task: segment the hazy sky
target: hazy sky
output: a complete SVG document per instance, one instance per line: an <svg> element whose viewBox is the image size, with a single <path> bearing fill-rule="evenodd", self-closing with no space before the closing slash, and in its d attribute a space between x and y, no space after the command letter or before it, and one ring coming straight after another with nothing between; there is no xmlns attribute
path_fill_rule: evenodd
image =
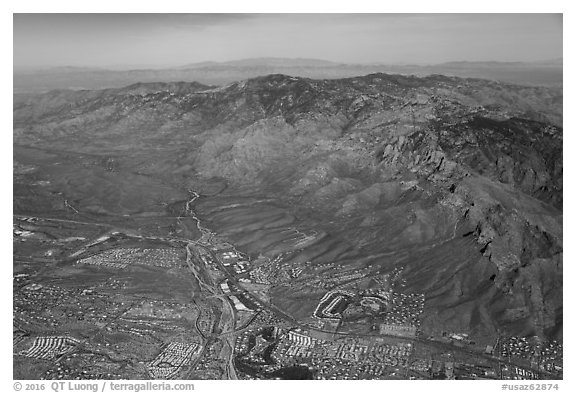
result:
<svg viewBox="0 0 576 393"><path fill-rule="evenodd" d="M450 61L533 61L562 58L562 16L558 14L14 14L14 64L15 68L35 66L148 66L152 67L175 66L204 61L224 61L256 57L316 58L347 63L406 63L429 64Z"/></svg>

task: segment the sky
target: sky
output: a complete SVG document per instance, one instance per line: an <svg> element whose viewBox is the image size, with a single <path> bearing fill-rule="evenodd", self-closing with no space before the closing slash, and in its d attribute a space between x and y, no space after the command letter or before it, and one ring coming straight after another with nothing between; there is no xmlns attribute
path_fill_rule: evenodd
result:
<svg viewBox="0 0 576 393"><path fill-rule="evenodd" d="M312 58L344 63L423 64L435 64L450 61L542 61L562 58L562 14L14 14L13 19L13 50L14 68L66 66L78 66L110 68L150 68L171 67L206 61L219 62L258 57Z"/></svg>

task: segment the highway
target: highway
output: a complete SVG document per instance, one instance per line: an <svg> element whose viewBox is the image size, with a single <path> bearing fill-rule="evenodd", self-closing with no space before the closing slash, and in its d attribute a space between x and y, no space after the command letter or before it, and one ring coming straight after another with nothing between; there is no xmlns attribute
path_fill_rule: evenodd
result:
<svg viewBox="0 0 576 393"><path fill-rule="evenodd" d="M234 335L232 335L236 330L236 312L227 295L223 292L221 288L214 283L210 277L204 270L202 261L197 254L192 248L199 245L191 242L186 245L186 262L191 272L199 283L201 287L213 296L219 298L223 305L220 320L220 333L216 337L222 341L223 348L221 353L226 360L226 375L227 379L237 380L238 378L234 365ZM191 216L196 220L198 229L203 235L210 231L201 226L200 221L195 215L190 207L192 202L196 200L199 196L196 192L192 192L193 198L186 203L186 214ZM204 247L207 252L212 253L208 248ZM177 222L182 226L180 218Z"/></svg>

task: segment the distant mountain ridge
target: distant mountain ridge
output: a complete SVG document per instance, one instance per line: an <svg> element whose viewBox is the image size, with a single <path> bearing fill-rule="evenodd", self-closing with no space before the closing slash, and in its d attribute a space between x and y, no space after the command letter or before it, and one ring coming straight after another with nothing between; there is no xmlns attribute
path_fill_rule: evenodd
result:
<svg viewBox="0 0 576 393"><path fill-rule="evenodd" d="M432 65L347 64L315 59L256 58L224 62L207 62L195 63L173 68L149 69L114 70L80 67L62 67L34 70L14 70L14 92L43 92L55 89L98 89L123 86L139 82L178 81L197 82L209 85L224 85L238 80L247 79L270 74L285 74L293 76L320 79L336 79L380 72L422 76L437 74L487 79L523 85L561 86L563 78L562 63L557 61L530 63L508 62L451 62Z"/></svg>
<svg viewBox="0 0 576 393"><path fill-rule="evenodd" d="M334 62L320 59L298 58L288 58L266 57L260 58L251 58L220 62L209 62L193 63L175 68L183 69L190 68L200 68L214 66L231 66L235 67L254 66L269 66L292 67L301 67L305 66L312 67L330 66L345 65L345 63Z"/></svg>

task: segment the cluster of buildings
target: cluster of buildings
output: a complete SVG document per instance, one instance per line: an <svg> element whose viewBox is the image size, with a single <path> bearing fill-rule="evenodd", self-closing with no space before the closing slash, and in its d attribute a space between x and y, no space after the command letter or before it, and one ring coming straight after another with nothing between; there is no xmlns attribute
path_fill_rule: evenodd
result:
<svg viewBox="0 0 576 393"><path fill-rule="evenodd" d="M417 334L417 327L408 325L384 324L380 324L379 329L380 334L411 338L415 337Z"/></svg>
<svg viewBox="0 0 576 393"><path fill-rule="evenodd" d="M404 270L404 267L402 266L400 267L395 267L391 272L387 274L387 280L392 283L397 281L400 280L400 277Z"/></svg>
<svg viewBox="0 0 576 393"><path fill-rule="evenodd" d="M210 253L202 247L194 247L194 249L197 254L196 254L200 259L206 266L211 268L216 269L216 265Z"/></svg>
<svg viewBox="0 0 576 393"><path fill-rule="evenodd" d="M366 378L377 377L381 377L385 373L407 367L409 357L412 351L412 344L393 344L375 343L359 339L350 339L343 342L333 342L325 343L316 350L318 356L312 356L312 364L318 371L317 379L329 379L328 375L339 379L354 378L359 378L362 373ZM346 365L346 369L341 369L341 365Z"/></svg>
<svg viewBox="0 0 576 393"><path fill-rule="evenodd" d="M128 334L132 337L136 337L145 338L154 335L155 331L154 327L155 328L159 327L160 323L153 320L144 321L136 319L133 320L125 318L120 318L107 324L106 331L111 332L124 333Z"/></svg>
<svg viewBox="0 0 576 393"><path fill-rule="evenodd" d="M535 380L540 379L539 375L534 371L532 370L510 365L502 365L501 370L501 379L508 380Z"/></svg>
<svg viewBox="0 0 576 393"><path fill-rule="evenodd" d="M58 365L55 369L51 369L47 370L44 376L39 379L44 380L91 380L114 379L119 379L122 377L118 374L110 373L102 373L94 374L90 373L86 370L80 370L62 365Z"/></svg>
<svg viewBox="0 0 576 393"><path fill-rule="evenodd" d="M429 358L430 359L416 359L410 363L410 370L418 373L421 379L446 379L450 380L454 379L463 380L477 380L498 379L499 375L496 369L490 365L478 364L470 364L462 362L456 362L453 360L441 360Z"/></svg>
<svg viewBox="0 0 576 393"><path fill-rule="evenodd" d="M356 370L356 366L353 362L340 359L328 359L314 367L315 373L315 379L320 380L335 380L358 379L360 373Z"/></svg>
<svg viewBox="0 0 576 393"><path fill-rule="evenodd" d="M250 262L246 259L239 253L236 251L227 251L219 254L219 258L222 264L227 268L231 268L235 274L240 274L245 273L250 267Z"/></svg>
<svg viewBox="0 0 576 393"><path fill-rule="evenodd" d="M281 269L281 255L279 255L273 261L266 257L262 257L266 261L257 264L259 265L248 273L251 280L257 283L264 284L268 285L273 284L278 282L278 273Z"/></svg>
<svg viewBox="0 0 576 393"><path fill-rule="evenodd" d="M288 328L290 325L290 323L285 321L277 316L277 315L263 308L256 316L252 322L251 326L274 326L282 328Z"/></svg>
<svg viewBox="0 0 576 393"><path fill-rule="evenodd" d="M360 299L360 305L366 309L375 312L380 312L385 311L388 306L388 302L389 300L387 296L385 296L389 294L385 292L384 296L366 295L362 295Z"/></svg>
<svg viewBox="0 0 576 393"><path fill-rule="evenodd" d="M298 346L314 346L318 343L323 344L326 342L323 340L319 340L313 337L303 334L298 331L292 330L287 333L287 340L293 343Z"/></svg>
<svg viewBox="0 0 576 393"><path fill-rule="evenodd" d="M238 355L240 355L247 354L250 348L250 342L252 335L253 331L249 331L242 334L236 338L235 342L234 353Z"/></svg>
<svg viewBox="0 0 576 393"><path fill-rule="evenodd" d="M314 281L313 284L315 286L324 289L329 289L352 281L361 279L366 277L367 272L365 268L361 270L348 270L341 272L330 274L330 276Z"/></svg>
<svg viewBox="0 0 576 393"><path fill-rule="evenodd" d="M358 365L356 370L358 379L378 379L382 377L388 376L394 369L389 366L385 364L365 363Z"/></svg>
<svg viewBox="0 0 576 393"><path fill-rule="evenodd" d="M537 369L554 374L563 374L563 346L559 341L553 340L543 343L535 337L531 338L513 336L508 338L500 339L495 351L498 356L507 359L517 361L524 361L524 364L529 364L533 369Z"/></svg>
<svg viewBox="0 0 576 393"><path fill-rule="evenodd" d="M184 257L182 251L172 248L138 249L140 248L118 248L104 251L96 255L78 260L77 263L82 264L93 265L110 268L123 269L132 264L169 268L176 267L181 265Z"/></svg>
<svg viewBox="0 0 576 393"><path fill-rule="evenodd" d="M548 341L547 345L542 347L540 353L540 367L544 370L548 372L555 373L563 373L563 346L559 341L553 340L549 342Z"/></svg>
<svg viewBox="0 0 576 393"><path fill-rule="evenodd" d="M140 249L139 255L134 256L135 261L134 263L142 265L170 268L181 266L185 257L184 253L181 249L171 248L156 248L154 249Z"/></svg>
<svg viewBox="0 0 576 393"><path fill-rule="evenodd" d="M302 272L304 271L305 267L296 267L294 268L290 268L289 271L290 278L294 279L299 277Z"/></svg>
<svg viewBox="0 0 576 393"><path fill-rule="evenodd" d="M14 318L24 324L33 324L53 328L67 323L82 322L92 323L98 325L105 323L111 315L118 313L122 306L120 303L115 302L107 295L88 288L65 289L63 288L35 283L31 283L14 292Z"/></svg>
<svg viewBox="0 0 576 393"><path fill-rule="evenodd" d="M93 265L106 268L119 269L124 269L129 265L123 262L112 260L106 260L97 256L95 257L90 257L83 259L77 261L78 264Z"/></svg>
<svg viewBox="0 0 576 393"><path fill-rule="evenodd" d="M251 309L248 307L242 302L239 299L236 295L232 294L232 291L229 285L228 281L225 281L220 284L220 287L222 291L232 302L235 309L239 311L248 311Z"/></svg>
<svg viewBox="0 0 576 393"><path fill-rule="evenodd" d="M267 325L263 326L255 326L261 324L257 323L254 323L252 328L248 329L238 336L235 343L235 352L243 356L247 354L254 349L258 353L258 343L262 344L265 342L269 344L276 342L280 336L284 334L285 330L282 328Z"/></svg>
<svg viewBox="0 0 576 393"><path fill-rule="evenodd" d="M391 292L389 303L389 308L385 314L383 323L390 325L410 326L419 327L420 323L419 319L424 309L425 298L423 294L414 294L416 293L407 294Z"/></svg>
<svg viewBox="0 0 576 393"><path fill-rule="evenodd" d="M158 356L148 364L148 371L151 377L155 379L171 379L175 377L181 368L189 364L193 356L199 354L202 348L196 343L186 343L172 342L165 346Z"/></svg>
<svg viewBox="0 0 576 393"><path fill-rule="evenodd" d="M309 367L316 371L318 379L337 379L356 378L358 373L371 374L376 377L386 370L403 368L407 367L409 357L412 352L412 344L400 342L392 343L377 342L369 339L351 338L336 340L324 340L309 332L299 329L293 329L286 332L280 332L277 342L270 355L277 367L283 367L288 365L297 364ZM253 331L249 331L239 337L236 344L236 353L243 357L250 358L252 352L257 352L258 342ZM362 369L357 369L352 374L351 369L361 367ZM271 345L270 341L262 342L266 345Z"/></svg>
<svg viewBox="0 0 576 393"><path fill-rule="evenodd" d="M139 318L143 317L149 319L149 318L172 319L180 319L184 313L189 313L190 309L188 305L183 303L149 299L141 303L141 305L133 307L124 314L124 317L134 317Z"/></svg>
<svg viewBox="0 0 576 393"><path fill-rule="evenodd" d="M374 344L366 342L357 342L355 339L348 342L341 343L328 353L336 357L345 360L370 364L380 364L397 367L405 367L407 359L412 350L411 344L401 345L379 344Z"/></svg>
<svg viewBox="0 0 576 393"><path fill-rule="evenodd" d="M408 359L412 352L413 348L411 343L399 343L394 345L390 344L377 344L370 346L366 354L366 360L371 363L380 363L394 367L406 367Z"/></svg>
<svg viewBox="0 0 576 393"><path fill-rule="evenodd" d="M26 350L19 352L18 355L40 359L49 360L61 356L74 350L80 341L72 337L60 336L36 337L30 347Z"/></svg>
<svg viewBox="0 0 576 393"><path fill-rule="evenodd" d="M62 321L54 315L52 311L57 307L60 302L73 301L69 293L61 288L34 283L31 283L14 292L13 297L13 307L14 319L26 324L35 324L52 327L59 326Z"/></svg>
<svg viewBox="0 0 576 393"><path fill-rule="evenodd" d="M280 254L273 259L267 257L261 256L252 263L252 269L248 272L250 281L255 283L267 285L275 284L288 283L298 278L302 273L306 269L311 265L311 261L293 261L289 264L282 263L284 255Z"/></svg>
<svg viewBox="0 0 576 393"><path fill-rule="evenodd" d="M201 357L193 370L201 372L201 379L219 379L221 375L223 365L219 355L220 353L220 349L216 347L217 341L208 341L206 344L205 349Z"/></svg>
<svg viewBox="0 0 576 393"><path fill-rule="evenodd" d="M306 335L298 331L291 330L288 333L283 344L286 348L279 348L275 355L281 357L290 357L311 358L313 355L313 350L316 346L325 344L325 341Z"/></svg>
<svg viewBox="0 0 576 393"><path fill-rule="evenodd" d="M336 289L328 292L322 297L313 313L314 318L335 323L341 322L343 313L347 310L348 305L354 303L356 312L377 313L382 321L379 325L379 332L383 335L391 335L411 338L416 336L420 324L419 317L424 307L424 296L420 294L406 294L389 291L375 290L365 291L358 295L351 291ZM358 310L358 306L363 307Z"/></svg>
<svg viewBox="0 0 576 393"><path fill-rule="evenodd" d="M126 287L127 283L125 280L120 280L116 278L112 277L110 277L104 282L100 284L99 284L97 288L105 290L113 290L115 291L120 290Z"/></svg>
<svg viewBox="0 0 576 393"><path fill-rule="evenodd" d="M529 360L536 356L538 351L537 349L537 345L533 345L526 337L519 337L513 336L508 338L504 338L500 340L499 351L500 357L507 358L512 359L510 358Z"/></svg>
<svg viewBox="0 0 576 393"><path fill-rule="evenodd" d="M71 352L62 357L49 368L46 371L40 378L42 380L91 380L114 379L122 379L121 375L117 373L119 366L107 363L108 357L97 353L79 352Z"/></svg>

